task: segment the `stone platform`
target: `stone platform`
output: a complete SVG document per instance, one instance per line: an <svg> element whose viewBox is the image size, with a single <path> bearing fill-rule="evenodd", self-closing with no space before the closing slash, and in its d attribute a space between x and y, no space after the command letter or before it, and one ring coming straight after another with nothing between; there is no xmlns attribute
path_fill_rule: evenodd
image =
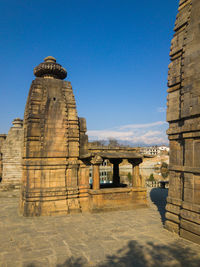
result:
<svg viewBox="0 0 200 267"><path fill-rule="evenodd" d="M149 198L150 208L92 214L86 213L63 216L45 217L24 217L19 215L17 211L18 202L19 202L17 195L10 192L0 192L0 266L5 267L33 267L48 266L52 267L79 266L96 266L100 267L113 266L133 266L142 267L169 266L173 267L182 266L200 266L200 246L183 239L176 235L164 229L163 224L165 219L164 212L165 201L167 194L167 189L159 189L155 188L150 191Z"/></svg>

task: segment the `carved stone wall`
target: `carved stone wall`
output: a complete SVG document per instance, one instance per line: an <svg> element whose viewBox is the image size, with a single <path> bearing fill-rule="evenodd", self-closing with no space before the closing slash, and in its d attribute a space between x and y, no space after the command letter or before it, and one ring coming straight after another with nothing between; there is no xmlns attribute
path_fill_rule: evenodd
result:
<svg viewBox="0 0 200 267"><path fill-rule="evenodd" d="M171 61L169 66L168 87L168 100L167 119L169 123L169 128L168 132L170 144L170 180L166 219L166 228L177 233L181 236L200 244L200 29L199 25L200 9L200 0L181 0L174 30L175 32L172 42L170 55Z"/></svg>
<svg viewBox="0 0 200 267"><path fill-rule="evenodd" d="M23 129L23 121L18 118L13 121L13 125L10 129L8 133L7 137L4 142L2 149L2 161L3 165L2 178L1 186L8 189L11 188L19 188L21 182L22 172L22 151Z"/></svg>

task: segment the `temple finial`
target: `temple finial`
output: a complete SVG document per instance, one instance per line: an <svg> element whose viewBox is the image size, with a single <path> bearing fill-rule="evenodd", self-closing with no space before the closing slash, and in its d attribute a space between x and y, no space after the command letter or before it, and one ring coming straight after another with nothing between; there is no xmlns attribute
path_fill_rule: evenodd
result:
<svg viewBox="0 0 200 267"><path fill-rule="evenodd" d="M44 57L44 62L40 63L39 65L34 68L34 74L36 77L51 78L60 79L62 80L66 78L67 77L67 73L66 69L61 66L60 64L56 63L56 59L54 57L50 56L49 56L45 58Z"/></svg>

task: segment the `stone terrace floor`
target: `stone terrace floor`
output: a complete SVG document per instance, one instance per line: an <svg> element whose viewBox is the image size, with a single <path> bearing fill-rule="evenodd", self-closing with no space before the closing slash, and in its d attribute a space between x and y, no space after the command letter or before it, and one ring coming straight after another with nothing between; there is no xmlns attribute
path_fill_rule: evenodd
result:
<svg viewBox="0 0 200 267"><path fill-rule="evenodd" d="M77 267L88 266L96 266L100 267L113 266L142 266L140 267L184 266L188 267L195 266L200 266L200 246L183 239L163 228L165 199L167 194L167 189L159 189L155 188L150 190L150 196L149 198L150 208L93 214L83 214L55 217L45 217L25 218L18 215L18 197L11 197L12 193L0 192L0 267L12 266L16 267L21 266L29 267L50 266L62 267L67 266Z"/></svg>

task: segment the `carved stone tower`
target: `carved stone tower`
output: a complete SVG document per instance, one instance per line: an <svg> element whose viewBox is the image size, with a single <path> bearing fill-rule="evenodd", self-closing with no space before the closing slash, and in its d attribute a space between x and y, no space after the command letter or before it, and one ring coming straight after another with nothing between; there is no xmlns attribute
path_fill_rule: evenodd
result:
<svg viewBox="0 0 200 267"><path fill-rule="evenodd" d="M45 58L43 63L39 64L34 70L36 78L32 83L27 100L24 117L24 136L23 159L22 191L21 195L20 210L24 216L30 216L60 214L66 214L70 212L79 212L81 208L78 196L79 192L78 183L79 161L79 140L80 142L79 120L77 115L76 106L71 84L67 81L63 81L67 75L66 71L62 66L57 63L55 58L49 56Z"/></svg>
<svg viewBox="0 0 200 267"><path fill-rule="evenodd" d="M166 219L166 228L177 233L181 236L200 244L200 29L199 25L200 9L200 0L180 0L179 11L177 16L174 30L175 32L170 52L171 62L169 66L169 70L168 83L169 87L168 92L168 102L167 119L169 123L169 128L168 132L170 144L170 180Z"/></svg>

